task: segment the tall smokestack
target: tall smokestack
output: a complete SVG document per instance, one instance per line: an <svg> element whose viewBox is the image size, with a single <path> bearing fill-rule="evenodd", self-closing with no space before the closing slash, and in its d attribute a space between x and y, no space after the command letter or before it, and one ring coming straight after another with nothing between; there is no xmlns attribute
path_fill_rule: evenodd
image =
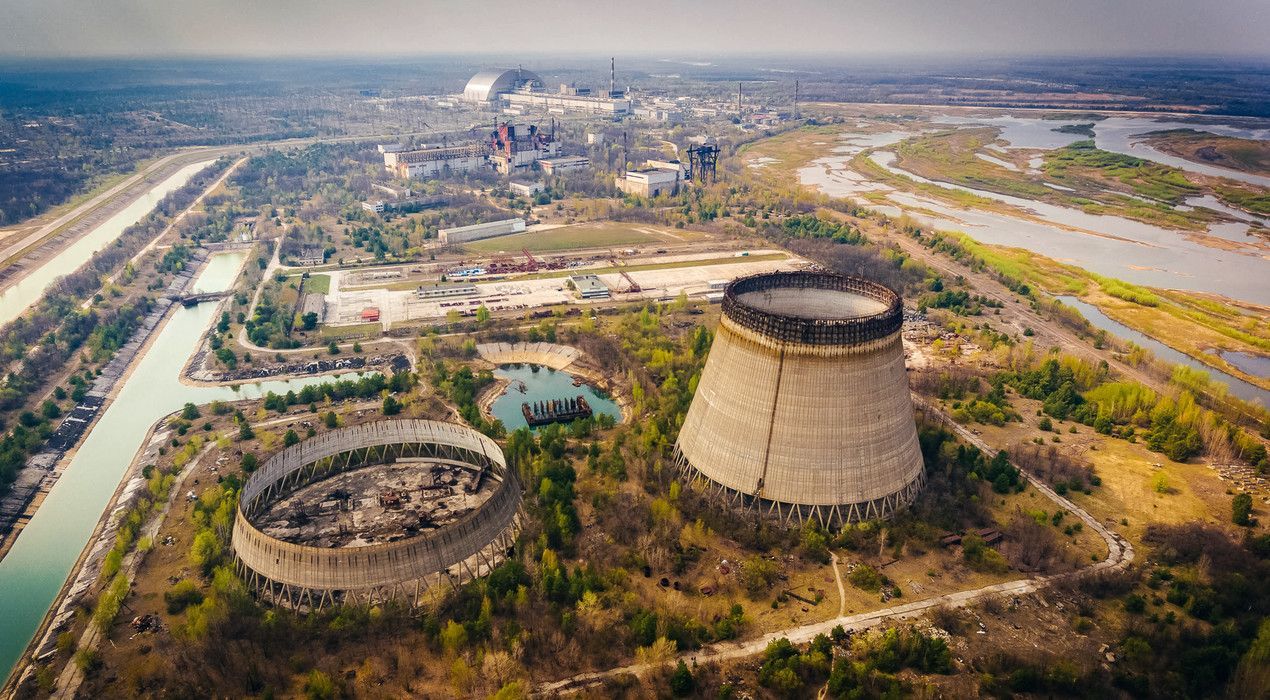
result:
<svg viewBox="0 0 1270 700"><path fill-rule="evenodd" d="M793 116L796 121L798 118L798 110L799 88L799 81L796 79L795 84L794 100L793 109Z"/></svg>
<svg viewBox="0 0 1270 700"><path fill-rule="evenodd" d="M615 93L615 57L611 57L610 85L609 95L611 99Z"/></svg>
<svg viewBox="0 0 1270 700"><path fill-rule="evenodd" d="M741 115L742 105L742 83L738 81L738 86L737 107L738 117L742 116Z"/></svg>

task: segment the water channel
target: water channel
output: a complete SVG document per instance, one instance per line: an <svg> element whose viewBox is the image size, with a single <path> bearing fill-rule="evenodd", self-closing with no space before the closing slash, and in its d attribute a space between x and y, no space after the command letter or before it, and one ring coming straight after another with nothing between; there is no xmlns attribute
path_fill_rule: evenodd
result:
<svg viewBox="0 0 1270 700"><path fill-rule="evenodd" d="M610 397L588 384L573 386L574 377L566 372L537 365L502 365L493 372L498 377L509 381L508 389L491 405L491 413L500 420L509 432L528 425L522 412L522 403L583 396L592 409L594 415L604 414L613 417L616 422L620 422L622 417L620 408Z"/></svg>
<svg viewBox="0 0 1270 700"><path fill-rule="evenodd" d="M62 251L25 275L20 281L0 293L0 324L8 324L36 302L55 280L76 270L91 258L93 254L118 238L127 228L140 221L156 207L165 196L185 185L195 174L215 161L209 160L184 166L120 211L109 217Z"/></svg>
<svg viewBox="0 0 1270 700"><path fill-rule="evenodd" d="M207 303L191 308L177 307L97 424L84 439L74 457L0 565L0 666L8 673L27 645L72 569L153 422L181 408L186 402L201 403L257 398L270 391L280 394L328 380L332 377L311 377L289 381L272 381L228 387L188 386L178 380L179 373L212 319L218 305ZM218 291L229 288L240 271L245 252L213 255L193 286L201 291Z"/></svg>
<svg viewBox="0 0 1270 700"><path fill-rule="evenodd" d="M1270 392L1239 378L1206 365L1173 348L1110 318L1095 306L1071 296L1055 296L1059 301L1078 310L1092 325L1124 340L1129 341L1149 350L1159 358L1168 362L1185 365L1206 372L1215 381L1227 386L1231 395L1247 401L1270 407Z"/></svg>

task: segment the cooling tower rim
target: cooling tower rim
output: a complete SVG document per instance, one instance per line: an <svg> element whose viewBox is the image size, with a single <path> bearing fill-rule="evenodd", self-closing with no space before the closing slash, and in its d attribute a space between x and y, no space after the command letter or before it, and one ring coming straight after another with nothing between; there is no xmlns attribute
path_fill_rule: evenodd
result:
<svg viewBox="0 0 1270 700"><path fill-rule="evenodd" d="M901 329L903 321L902 302L898 294L884 285L866 279L819 271L788 271L763 273L737 278L726 287L722 307L724 316L740 326L780 342L820 345L857 345L889 337ZM823 289L863 296L885 304L885 308L877 313L835 318L811 318L779 313L755 307L742 299L742 295L769 290L790 288L801 289Z"/></svg>

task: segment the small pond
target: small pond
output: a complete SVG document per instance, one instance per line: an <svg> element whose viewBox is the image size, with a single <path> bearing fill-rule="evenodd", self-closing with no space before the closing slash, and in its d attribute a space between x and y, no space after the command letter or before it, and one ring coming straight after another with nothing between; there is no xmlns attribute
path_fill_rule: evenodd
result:
<svg viewBox="0 0 1270 700"><path fill-rule="evenodd" d="M574 387L575 376L564 371L531 364L502 365L494 371L495 376L509 382L506 391L492 403L491 410L492 415L501 421L509 432L527 426L522 410L522 403L559 399L574 398L580 395L584 397L595 415L604 414L613 417L617 423L622 419L621 409L613 399L598 389L586 383Z"/></svg>

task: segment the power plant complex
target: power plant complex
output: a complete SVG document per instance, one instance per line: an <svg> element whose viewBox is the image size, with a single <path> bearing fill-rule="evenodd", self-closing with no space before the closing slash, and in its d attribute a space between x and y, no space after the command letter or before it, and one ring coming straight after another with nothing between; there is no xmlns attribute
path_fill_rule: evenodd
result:
<svg viewBox="0 0 1270 700"><path fill-rule="evenodd" d="M507 468L501 448L490 438L464 426L425 420L392 420L337 430L300 442L274 455L252 474L243 487L231 537L237 570L257 596L275 605L298 610L317 610L341 604L368 605L394 600L417 607L437 585L457 585L487 574L505 558L520 528L521 487L515 472Z"/></svg>
<svg viewBox="0 0 1270 700"><path fill-rule="evenodd" d="M775 272L737 279L725 289L722 318L695 395L676 443L676 458L683 477L706 484L710 492L730 504L762 513L787 523L814 520L827 527L888 516L913 501L925 481L901 343L902 309L900 297L886 287L866 280L821 272Z"/></svg>

